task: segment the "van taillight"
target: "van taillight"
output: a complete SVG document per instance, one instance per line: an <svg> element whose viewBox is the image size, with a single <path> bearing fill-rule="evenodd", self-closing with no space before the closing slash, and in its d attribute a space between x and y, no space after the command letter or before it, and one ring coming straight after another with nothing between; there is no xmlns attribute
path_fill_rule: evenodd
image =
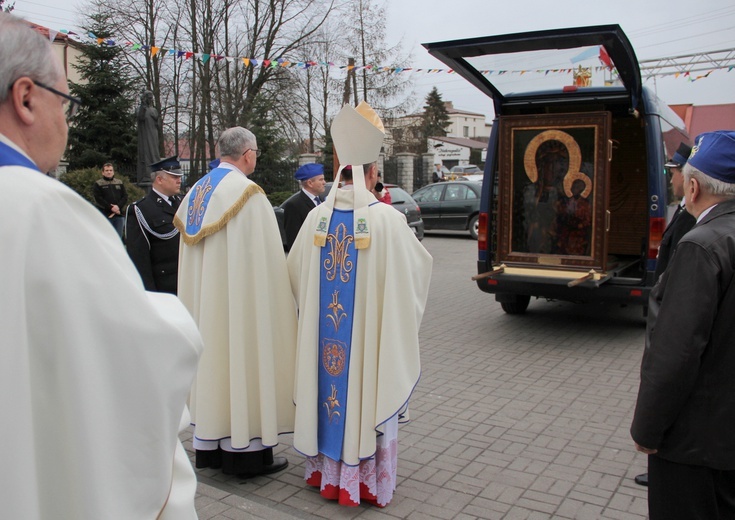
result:
<svg viewBox="0 0 735 520"><path fill-rule="evenodd" d="M649 218L649 238L648 253L647 257L649 260L656 259L658 255L660 243L662 238L665 227L665 218L661 217Z"/></svg>
<svg viewBox="0 0 735 520"><path fill-rule="evenodd" d="M480 213L478 221L479 226L478 235L478 250L483 251L487 250L487 235L488 213Z"/></svg>

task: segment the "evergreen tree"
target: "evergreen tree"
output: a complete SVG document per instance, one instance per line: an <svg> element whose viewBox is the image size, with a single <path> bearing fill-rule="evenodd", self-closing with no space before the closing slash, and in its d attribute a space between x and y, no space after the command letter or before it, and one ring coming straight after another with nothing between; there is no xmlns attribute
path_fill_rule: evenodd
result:
<svg viewBox="0 0 735 520"><path fill-rule="evenodd" d="M427 151L427 139L431 137L442 137L447 135L446 129L450 124L448 115L445 104L441 96L436 87L434 87L427 96L421 123L421 129L423 152Z"/></svg>
<svg viewBox="0 0 735 520"><path fill-rule="evenodd" d="M69 150L67 156L70 162L69 169L99 167L111 160L122 173L135 172L137 160L137 134L134 110L134 95L132 82L127 73L121 56L122 46L111 46L106 43L111 36L110 16L99 12L89 16L89 31L101 39L103 43L85 45L78 65L74 65L84 82L71 85L71 94L81 99L81 107L73 119L69 132Z"/></svg>

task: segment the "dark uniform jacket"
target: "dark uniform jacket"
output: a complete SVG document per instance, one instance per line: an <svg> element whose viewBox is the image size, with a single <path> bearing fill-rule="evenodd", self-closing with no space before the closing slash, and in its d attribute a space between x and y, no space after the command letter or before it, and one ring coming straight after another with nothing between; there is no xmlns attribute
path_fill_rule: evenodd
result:
<svg viewBox="0 0 735 520"><path fill-rule="evenodd" d="M172 206L152 190L144 198L130 205L126 220L126 244L128 253L140 274L146 290L176 294L177 288L178 257L180 237L173 224L173 219L181 200L178 196L172 197ZM160 236L171 236L164 239Z"/></svg>
<svg viewBox="0 0 735 520"><path fill-rule="evenodd" d="M697 225L679 241L674 258L650 294L647 336L641 371L641 383L631 431L633 439L641 446L658 449L658 456L676 463L708 467L717 470L735 470L735 358L735 200L719 204Z"/></svg>
<svg viewBox="0 0 735 520"><path fill-rule="evenodd" d="M316 205L312 197L311 200L302 189L280 205L284 212L284 226L286 238L286 242L284 246L285 250L289 251L296 238L301 227L308 214Z"/></svg>
<svg viewBox="0 0 735 520"><path fill-rule="evenodd" d="M95 204L107 218L112 213L111 206L116 204L119 208L122 216L128 199L126 191L122 181L114 177L109 180L103 178L96 180L93 186L93 193Z"/></svg>
<svg viewBox="0 0 735 520"><path fill-rule="evenodd" d="M680 205L665 230L661 240L655 272L655 276L654 280L658 280L667 267L678 243L685 234L690 231L697 220Z"/></svg>

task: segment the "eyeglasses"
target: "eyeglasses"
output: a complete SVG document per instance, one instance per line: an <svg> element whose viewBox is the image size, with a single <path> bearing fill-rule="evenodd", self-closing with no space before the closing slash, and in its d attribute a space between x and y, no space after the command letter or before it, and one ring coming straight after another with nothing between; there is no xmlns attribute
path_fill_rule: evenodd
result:
<svg viewBox="0 0 735 520"><path fill-rule="evenodd" d="M256 157L256 158L260 157L262 152L259 150L250 148L244 151L242 155L244 156L246 154L250 151L252 151L255 153Z"/></svg>
<svg viewBox="0 0 735 520"><path fill-rule="evenodd" d="M32 82L37 86L49 91L67 100L68 104L66 112L66 116L67 120L71 119L77 112L81 104L81 99L68 95L42 83L35 80Z"/></svg>

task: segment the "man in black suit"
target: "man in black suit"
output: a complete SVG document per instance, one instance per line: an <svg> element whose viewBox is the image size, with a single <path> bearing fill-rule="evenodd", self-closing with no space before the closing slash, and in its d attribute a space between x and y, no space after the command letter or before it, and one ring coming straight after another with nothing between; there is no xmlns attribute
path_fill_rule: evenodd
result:
<svg viewBox="0 0 735 520"><path fill-rule="evenodd" d="M670 161L664 165L669 169L673 196L680 200L674 215L664 231L659 248L655 273L655 280L657 281L666 269L680 239L697 223L694 217L684 209L686 202L684 195L684 180L682 169L690 156L691 147L682 142ZM635 476L635 483L644 486L648 486L648 472Z"/></svg>
<svg viewBox="0 0 735 520"><path fill-rule="evenodd" d="M129 206L126 219L126 243L128 253L140 274L146 290L176 294L177 290L178 258L180 237L179 232L173 225L173 219L181 201L178 195L180 190L182 174L177 156L173 156L152 165L152 189L145 197Z"/></svg>
<svg viewBox="0 0 735 520"><path fill-rule="evenodd" d="M637 450L648 455L650 482L648 489L649 516L651 520L703 519L722 520L735 518L735 436L731 433L735 419L735 351L733 347L735 303L735 131L715 131L698 136L683 172L687 211L697 219L697 223L679 242L669 265L650 293L646 343L641 368L641 380L631 431Z"/></svg>
<svg viewBox="0 0 735 520"><path fill-rule="evenodd" d="M295 178L300 181L301 190L290 197L280 206L284 211L284 226L286 238L285 250L289 251L308 213L321 202L320 197L325 191L326 184L323 165L315 163L310 163L302 166L296 171Z"/></svg>

